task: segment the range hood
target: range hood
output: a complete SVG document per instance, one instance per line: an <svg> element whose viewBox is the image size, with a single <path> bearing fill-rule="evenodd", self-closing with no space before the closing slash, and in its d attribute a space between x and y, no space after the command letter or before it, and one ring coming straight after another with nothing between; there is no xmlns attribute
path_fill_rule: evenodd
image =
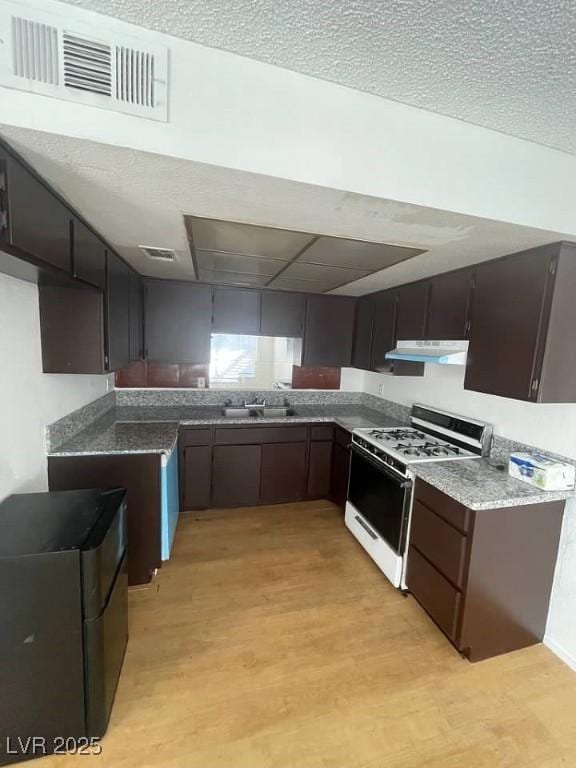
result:
<svg viewBox="0 0 576 768"><path fill-rule="evenodd" d="M468 348L468 341L457 340L453 341L421 341L398 341L395 349L386 353L386 359L438 364L447 365L465 365Z"/></svg>

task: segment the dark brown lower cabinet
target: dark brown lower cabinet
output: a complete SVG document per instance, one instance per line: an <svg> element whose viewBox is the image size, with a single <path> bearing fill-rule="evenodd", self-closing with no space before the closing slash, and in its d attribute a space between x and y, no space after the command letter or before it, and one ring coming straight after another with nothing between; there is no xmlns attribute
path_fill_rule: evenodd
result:
<svg viewBox="0 0 576 768"><path fill-rule="evenodd" d="M182 495L182 508L186 510L203 509L210 507L211 499L211 474L212 452L211 446L205 445L203 446L190 446L184 447L181 453L181 463L180 467Z"/></svg>
<svg viewBox="0 0 576 768"><path fill-rule="evenodd" d="M337 427L334 433L334 441L332 461L331 482L331 490L330 497L332 501L344 510L347 498L350 464L350 434L344 429Z"/></svg>
<svg viewBox="0 0 576 768"><path fill-rule="evenodd" d="M330 498L333 443L332 440L328 441L311 442L310 447L306 496L311 499Z"/></svg>
<svg viewBox="0 0 576 768"><path fill-rule="evenodd" d="M127 489L127 539L128 579L129 585L149 583L154 571L161 566L161 523L160 454L48 457L48 478L50 491L98 488L104 489L122 487Z"/></svg>
<svg viewBox="0 0 576 768"><path fill-rule="evenodd" d="M252 506L260 503L261 445L217 445L213 447L212 464L212 507L224 507Z"/></svg>
<svg viewBox="0 0 576 768"><path fill-rule="evenodd" d="M286 443L262 445L260 500L260 504L269 504L300 501L305 495L307 451L306 442L301 443Z"/></svg>
<svg viewBox="0 0 576 768"><path fill-rule="evenodd" d="M478 661L540 642L544 636L562 523L564 502L551 502L477 511L468 509L419 479L416 484L407 568L407 586L417 600L457 649L471 661Z"/></svg>

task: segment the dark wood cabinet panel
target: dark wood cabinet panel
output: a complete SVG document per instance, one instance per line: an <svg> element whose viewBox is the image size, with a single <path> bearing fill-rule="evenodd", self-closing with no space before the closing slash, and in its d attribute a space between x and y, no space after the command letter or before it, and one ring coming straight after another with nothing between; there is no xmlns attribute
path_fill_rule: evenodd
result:
<svg viewBox="0 0 576 768"><path fill-rule="evenodd" d="M358 299L356 308L353 351L352 362L353 367L364 370L371 370L371 360L375 307L375 301L373 296L366 296Z"/></svg>
<svg viewBox="0 0 576 768"><path fill-rule="evenodd" d="M130 318L129 313L130 291L130 268L113 252L107 251L106 290L108 345L108 370L116 370L123 367L130 361Z"/></svg>
<svg viewBox="0 0 576 768"><path fill-rule="evenodd" d="M331 500L343 510L344 510L347 498L350 467L350 434L345 430L336 426L334 434L334 442L332 460L331 483Z"/></svg>
<svg viewBox="0 0 576 768"><path fill-rule="evenodd" d="M355 299L348 297L316 295L308 295L306 302L306 323L303 350L302 365L339 367L350 366L352 358L352 347L354 327Z"/></svg>
<svg viewBox="0 0 576 768"><path fill-rule="evenodd" d="M314 499L330 498L333 444L333 441L324 441L314 442L310 443L308 474L307 485L307 497Z"/></svg>
<svg viewBox="0 0 576 768"><path fill-rule="evenodd" d="M396 340L424 340L429 288L429 282L423 281L400 287L398 291L398 304L396 330Z"/></svg>
<svg viewBox="0 0 576 768"><path fill-rule="evenodd" d="M269 504L300 501L305 495L307 448L305 442L300 443L268 444L262 445L261 464L261 488L260 503Z"/></svg>
<svg viewBox="0 0 576 768"><path fill-rule="evenodd" d="M253 289L239 289L215 287L214 292L213 305L212 332L218 333L256 335L260 334L260 312L261 292Z"/></svg>
<svg viewBox="0 0 576 768"><path fill-rule="evenodd" d="M6 166L6 184L9 242L12 246L29 255L52 266L71 273L71 252L70 223L73 215L60 200L30 172L13 157L7 154L4 161Z"/></svg>
<svg viewBox="0 0 576 768"><path fill-rule="evenodd" d="M307 436L307 425L263 426L247 426L215 427L214 442L218 445L260 444L269 443L304 442Z"/></svg>
<svg viewBox="0 0 576 768"><path fill-rule="evenodd" d="M416 499L413 504L412 519L410 531L410 543L423 555L446 577L459 589L462 589L468 538L455 529L434 512L430 510Z"/></svg>
<svg viewBox="0 0 576 768"><path fill-rule="evenodd" d="M161 503L160 480L160 454L142 454L136 455L58 457L48 457L48 481L50 491L98 488L106 489L122 487L127 489L127 539L128 577L130 585L149 583L154 571L161 566Z"/></svg>
<svg viewBox="0 0 576 768"><path fill-rule="evenodd" d="M82 222L74 217L72 230L73 244L72 253L73 273L75 277L103 289L105 288L106 270L106 245Z"/></svg>
<svg viewBox="0 0 576 768"><path fill-rule="evenodd" d="M525 400L536 400L538 396L538 379L537 364L542 352L541 346L544 342L551 297L550 289L553 284L552 264L555 252L547 247L480 264L475 271L470 321L470 339L464 387L470 390Z"/></svg>
<svg viewBox="0 0 576 768"><path fill-rule="evenodd" d="M412 545L409 549L406 582L408 588L431 617L451 640L455 641L459 625L462 594L416 550Z"/></svg>
<svg viewBox="0 0 576 768"><path fill-rule="evenodd" d="M172 281L151 279L146 281L146 297L145 306L147 358L150 362L167 363L188 363L192 364L207 363L210 358L210 336L212 305L212 290L210 286Z"/></svg>
<svg viewBox="0 0 576 768"><path fill-rule="evenodd" d="M462 340L468 337L467 327L472 275L472 270L462 270L441 275L431 279L426 328L426 338L432 340Z"/></svg>
<svg viewBox="0 0 576 768"><path fill-rule="evenodd" d="M261 312L260 335L269 336L302 338L304 332L305 298L303 294L264 291L261 295Z"/></svg>
<svg viewBox="0 0 576 768"><path fill-rule="evenodd" d="M386 359L385 354L395 348L396 334L395 335L396 322L397 300L397 291L389 290L374 296L374 317L370 369L377 371L391 371L392 362Z"/></svg>
<svg viewBox="0 0 576 768"><path fill-rule="evenodd" d="M257 505L260 500L261 445L217 445L213 447L212 468L212 507L220 508Z"/></svg>
<svg viewBox="0 0 576 768"><path fill-rule="evenodd" d="M129 277L129 358L131 362L137 361L144 358L144 313L143 282L139 275L130 270Z"/></svg>
<svg viewBox="0 0 576 768"><path fill-rule="evenodd" d="M181 482L182 490L182 505L184 510L203 509L210 507L211 501L211 474L212 450L210 446L188 446L183 448L182 455L182 465L181 470L183 477Z"/></svg>

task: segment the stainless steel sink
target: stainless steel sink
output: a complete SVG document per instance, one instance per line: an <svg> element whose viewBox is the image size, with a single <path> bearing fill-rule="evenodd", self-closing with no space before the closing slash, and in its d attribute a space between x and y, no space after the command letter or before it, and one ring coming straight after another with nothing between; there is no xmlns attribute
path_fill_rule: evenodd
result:
<svg viewBox="0 0 576 768"><path fill-rule="evenodd" d="M242 418L285 417L293 416L295 413L294 409L290 407L279 407L265 406L263 407L254 407L250 408L242 407L225 407L222 411L222 416L230 418Z"/></svg>

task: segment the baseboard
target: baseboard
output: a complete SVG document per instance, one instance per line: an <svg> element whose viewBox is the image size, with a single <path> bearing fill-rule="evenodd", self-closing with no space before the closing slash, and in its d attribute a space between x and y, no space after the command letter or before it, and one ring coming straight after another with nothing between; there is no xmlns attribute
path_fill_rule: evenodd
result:
<svg viewBox="0 0 576 768"><path fill-rule="evenodd" d="M575 656L567 651L559 644L551 638L545 635L543 642L546 647L547 647L573 670L576 671L576 656Z"/></svg>

